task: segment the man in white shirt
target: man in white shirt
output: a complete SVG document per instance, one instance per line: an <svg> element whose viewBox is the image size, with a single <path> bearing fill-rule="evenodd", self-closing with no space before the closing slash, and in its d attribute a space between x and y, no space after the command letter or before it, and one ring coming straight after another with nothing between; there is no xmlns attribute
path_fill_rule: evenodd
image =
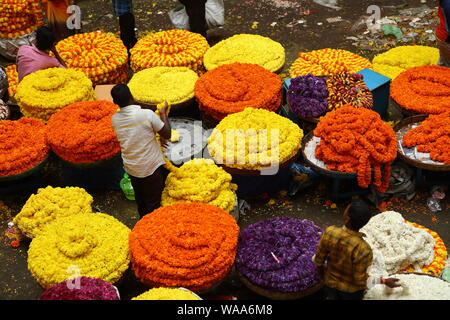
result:
<svg viewBox="0 0 450 320"><path fill-rule="evenodd" d="M121 146L121 152L125 170L129 175L134 191L139 214L142 217L147 214L160 207L161 196L164 188L165 178L164 160L160 145L155 137L158 132L163 143L171 138L171 128L167 116L167 103L161 111L160 118L152 111L143 109L138 105L136 105L133 97L128 87L122 83L112 88L111 93L114 103L118 105L121 109L112 116L112 125Z"/></svg>

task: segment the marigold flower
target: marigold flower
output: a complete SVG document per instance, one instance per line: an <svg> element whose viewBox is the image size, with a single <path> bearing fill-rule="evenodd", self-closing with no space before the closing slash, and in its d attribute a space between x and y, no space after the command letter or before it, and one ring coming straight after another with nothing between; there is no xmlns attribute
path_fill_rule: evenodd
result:
<svg viewBox="0 0 450 320"><path fill-rule="evenodd" d="M7 67L6 66L5 70L7 74L8 80L8 92L10 97L14 97L15 93L16 93L17 87L19 83L18 78L18 73L16 67L16 65L11 65Z"/></svg>
<svg viewBox="0 0 450 320"><path fill-rule="evenodd" d="M5 38L10 39L19 37L30 33L37 29L39 26L43 25L43 16L40 2L33 0L2 0L0 3L0 11L2 15L0 19L0 38Z"/></svg>
<svg viewBox="0 0 450 320"><path fill-rule="evenodd" d="M140 295L136 297L132 298L132 300L202 300L198 296L188 290L179 288L153 288Z"/></svg>

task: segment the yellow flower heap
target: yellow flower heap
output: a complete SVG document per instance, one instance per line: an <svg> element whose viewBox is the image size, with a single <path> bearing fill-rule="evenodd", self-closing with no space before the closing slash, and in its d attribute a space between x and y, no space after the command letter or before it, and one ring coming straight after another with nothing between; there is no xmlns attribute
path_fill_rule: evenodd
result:
<svg viewBox="0 0 450 320"><path fill-rule="evenodd" d="M187 289L173 288L154 288L136 297L132 298L132 300L202 300L196 295Z"/></svg>
<svg viewBox="0 0 450 320"><path fill-rule="evenodd" d="M237 62L258 64L272 72L276 72L281 69L285 62L285 50L281 44L269 38L258 35L246 34L240 34L221 41L206 52L204 59L204 65L208 71L216 68L221 65L234 63Z"/></svg>
<svg viewBox="0 0 450 320"><path fill-rule="evenodd" d="M164 31L149 35L139 40L134 47L130 50L131 54L131 67L135 73L144 69L158 66L177 67L187 67L199 73L203 72L203 57L209 46L207 40L199 34L184 30L175 29Z"/></svg>
<svg viewBox="0 0 450 320"><path fill-rule="evenodd" d="M33 238L39 234L44 229L46 225L60 217L64 217L77 214L90 213L92 212L91 204L93 200L92 196L87 193L84 189L76 187L57 188L49 187L38 189L37 194L31 195L18 215L14 218L13 222L18 226L20 230L30 237Z"/></svg>
<svg viewBox="0 0 450 320"><path fill-rule="evenodd" d="M95 100L95 93L93 89L91 80L84 73L72 69L54 68L41 70L28 75L19 83L15 97L23 114L28 117L33 117L41 120L47 122L52 115L64 107L75 102Z"/></svg>
<svg viewBox="0 0 450 320"><path fill-rule="evenodd" d="M40 1L34 0L0 0L0 10L1 14L0 19L0 38L5 38L10 39L19 37L31 33L43 24L43 19Z"/></svg>
<svg viewBox="0 0 450 320"><path fill-rule="evenodd" d="M273 112L262 109L246 108L244 111L232 114L227 116L216 126L208 140L208 149L216 163L222 163L228 167L233 168L249 170L260 170L267 167L280 165L293 158L297 153L301 146L301 140L303 136L303 131L293 122Z"/></svg>
<svg viewBox="0 0 450 320"><path fill-rule="evenodd" d="M198 76L194 71L186 67L156 67L152 68L146 69L134 74L128 85L132 93L134 98L140 102L151 104L158 104L166 101L170 104L178 104L186 101L194 97L194 89Z"/></svg>
<svg viewBox="0 0 450 320"><path fill-rule="evenodd" d="M100 84L119 83L126 83L128 76L128 54L126 48L120 39L111 33L93 32L73 35L59 42L56 47L58 52L68 67L82 72L90 78L94 85Z"/></svg>
<svg viewBox="0 0 450 320"><path fill-rule="evenodd" d="M437 64L439 60L439 49L425 46L399 46L376 56L373 60L373 70L389 78L394 79L401 73L411 68Z"/></svg>
<svg viewBox="0 0 450 320"><path fill-rule="evenodd" d="M43 288L49 288L73 276L81 276L98 278L113 284L119 280L128 268L130 259L128 245L129 228L110 215L99 213L88 213L59 218L50 224L32 240L28 252L28 268L34 277Z"/></svg>
<svg viewBox="0 0 450 320"><path fill-rule="evenodd" d="M195 159L185 163L179 168L174 169L168 176L166 182L166 186L163 192L161 201L163 206L167 206L176 203L187 203L194 202L209 203L229 212L236 206L236 197L233 191L237 190L237 186L231 183L232 176L219 167L211 159Z"/></svg>

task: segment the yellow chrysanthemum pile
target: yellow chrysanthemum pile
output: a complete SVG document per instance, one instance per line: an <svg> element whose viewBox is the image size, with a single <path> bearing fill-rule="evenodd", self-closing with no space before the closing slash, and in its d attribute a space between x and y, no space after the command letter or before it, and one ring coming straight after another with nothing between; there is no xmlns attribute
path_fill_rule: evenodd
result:
<svg viewBox="0 0 450 320"><path fill-rule="evenodd" d="M236 197L234 191L237 190L237 186L231 183L232 176L219 167L210 159L195 159L185 163L181 167L176 169L169 174L166 181L166 186L163 192L161 201L163 206L167 206L177 203L182 203L199 202L214 205L230 213L236 205Z"/></svg>
<svg viewBox="0 0 450 320"><path fill-rule="evenodd" d="M2 0L0 3L0 38L5 38L10 39L19 37L31 33L44 23L40 1L30 0Z"/></svg>
<svg viewBox="0 0 450 320"><path fill-rule="evenodd" d="M19 83L15 97L23 114L28 117L33 117L41 120L47 122L51 116L64 107L75 102L95 100L95 93L93 89L91 80L84 73L72 69L54 68L41 70L28 75Z"/></svg>
<svg viewBox="0 0 450 320"><path fill-rule="evenodd" d="M373 70L392 79L394 79L401 73L411 68L437 64L440 56L439 49L425 46L399 46L376 56L373 60Z"/></svg>
<svg viewBox="0 0 450 320"><path fill-rule="evenodd" d="M260 170L267 167L278 166L293 158L297 153L301 146L301 140L303 136L303 131L293 122L273 112L262 109L246 108L244 111L232 114L226 117L216 126L208 140L208 149L215 162L231 168L250 170Z"/></svg>
<svg viewBox="0 0 450 320"><path fill-rule="evenodd" d="M92 196L83 189L78 187L54 188L49 186L45 188L40 188L36 194L31 195L18 215L14 218L13 222L18 226L20 230L28 236L32 238L36 237L48 224L59 218L78 214L91 213L92 211L91 205L93 201Z"/></svg>
<svg viewBox="0 0 450 320"><path fill-rule="evenodd" d="M73 35L59 42L56 47L58 52L68 67L82 72L90 78L94 85L100 84L119 83L126 83L128 78L128 55L127 50L123 43L118 37L111 33L92 32Z"/></svg>
<svg viewBox="0 0 450 320"><path fill-rule="evenodd" d="M175 288L154 288L136 297L132 298L132 300L202 300L196 295L187 289Z"/></svg>
<svg viewBox="0 0 450 320"><path fill-rule="evenodd" d="M151 104L158 104L166 101L170 104L178 104L186 101L194 97L194 90L195 84L199 77L193 70L186 67L155 67L153 68L146 69L134 74L128 85L132 93L134 98L140 102Z"/></svg>
<svg viewBox="0 0 450 320"><path fill-rule="evenodd" d="M51 223L32 240L28 252L28 268L34 277L43 288L49 288L75 275L102 279L113 284L119 280L128 268L130 260L128 246L129 228L110 215L99 213L88 213L59 218Z"/></svg>
<svg viewBox="0 0 450 320"><path fill-rule="evenodd" d="M264 36L248 34L240 34L221 41L206 52L204 59L204 63L205 67L208 71L216 68L221 65L234 63L236 62L258 64L272 72L276 72L281 69L285 62L285 50L281 44Z"/></svg>
<svg viewBox="0 0 450 320"><path fill-rule="evenodd" d="M16 67L16 65L9 65L9 66L5 68L8 78L8 92L10 97L14 97L15 93L16 93L17 87L19 83L18 78L18 73Z"/></svg>
<svg viewBox="0 0 450 320"><path fill-rule="evenodd" d="M131 54L131 67L135 73L144 69L158 66L175 67L187 67L199 73L203 73L203 57L205 53L209 48L207 40L199 34L184 30L174 29L151 34L139 40L134 47L130 50Z"/></svg>

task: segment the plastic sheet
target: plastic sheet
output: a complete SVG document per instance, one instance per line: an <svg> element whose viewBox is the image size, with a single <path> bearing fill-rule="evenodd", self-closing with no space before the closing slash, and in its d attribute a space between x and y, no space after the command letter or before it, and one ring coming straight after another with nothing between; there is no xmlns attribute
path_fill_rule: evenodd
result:
<svg viewBox="0 0 450 320"><path fill-rule="evenodd" d="M6 59L15 60L19 47L23 45L29 45L33 44L36 40L36 35L34 31L32 33L28 34L15 38L10 39L6 39L0 38L0 55L6 58Z"/></svg>

